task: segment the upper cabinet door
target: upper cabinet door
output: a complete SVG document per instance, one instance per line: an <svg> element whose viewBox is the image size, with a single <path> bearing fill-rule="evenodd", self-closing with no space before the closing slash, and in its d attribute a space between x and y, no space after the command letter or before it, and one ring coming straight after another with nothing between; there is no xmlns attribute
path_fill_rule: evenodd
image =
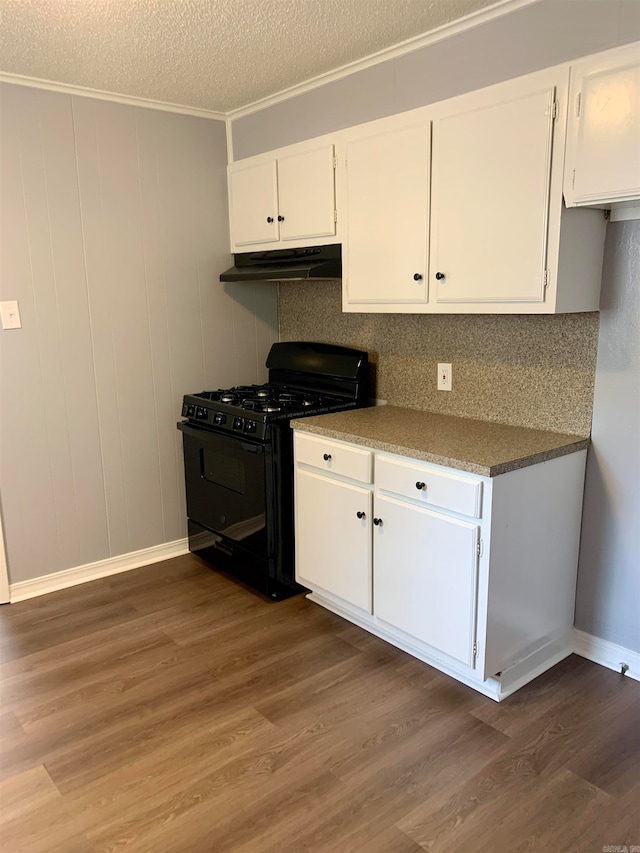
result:
<svg viewBox="0 0 640 853"><path fill-rule="evenodd" d="M602 54L572 65L571 73L571 96L564 192L567 206L606 204L640 199L640 44L636 44Z"/></svg>
<svg viewBox="0 0 640 853"><path fill-rule="evenodd" d="M327 145L317 149L280 158L278 164L279 210L280 236L282 241L329 236L334 235L336 231L334 161L334 145Z"/></svg>
<svg viewBox="0 0 640 853"><path fill-rule="evenodd" d="M230 211L232 240L233 246L240 246L279 241L277 169L276 161L272 160L255 165L231 164L229 170Z"/></svg>
<svg viewBox="0 0 640 853"><path fill-rule="evenodd" d="M444 116L434 121L433 140L432 229L430 278L438 303L516 303L544 302L555 88L533 88L497 100L496 91L482 96L476 108Z"/></svg>
<svg viewBox="0 0 640 853"><path fill-rule="evenodd" d="M430 164L430 123L423 123L416 126L380 133L351 141L347 145L346 161L347 233L343 274L346 304L387 303L426 303Z"/></svg>

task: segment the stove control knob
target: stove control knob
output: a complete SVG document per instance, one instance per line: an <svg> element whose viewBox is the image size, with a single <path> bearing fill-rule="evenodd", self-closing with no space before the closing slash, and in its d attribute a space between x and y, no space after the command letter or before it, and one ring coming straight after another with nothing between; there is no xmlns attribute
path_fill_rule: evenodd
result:
<svg viewBox="0 0 640 853"><path fill-rule="evenodd" d="M241 430L243 426L243 419L239 417L235 417L232 426L234 430Z"/></svg>
<svg viewBox="0 0 640 853"><path fill-rule="evenodd" d="M219 412L214 415L214 424L219 425L223 425L226 423L227 419L226 415L222 413Z"/></svg>
<svg viewBox="0 0 640 853"><path fill-rule="evenodd" d="M205 420L208 418L208 409L205 407L197 407L195 414L196 419Z"/></svg>
<svg viewBox="0 0 640 853"><path fill-rule="evenodd" d="M249 433L256 433L256 422L251 420L245 420L244 425L244 432Z"/></svg>
<svg viewBox="0 0 640 853"><path fill-rule="evenodd" d="M195 415L195 409L196 407L192 404L188 404L186 407L187 411L186 412L186 416L189 417L194 417Z"/></svg>

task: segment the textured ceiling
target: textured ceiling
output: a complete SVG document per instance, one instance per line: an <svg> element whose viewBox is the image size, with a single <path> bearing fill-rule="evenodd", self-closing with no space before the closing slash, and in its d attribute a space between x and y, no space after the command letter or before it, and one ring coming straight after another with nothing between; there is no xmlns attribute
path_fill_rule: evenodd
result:
<svg viewBox="0 0 640 853"><path fill-rule="evenodd" d="M235 109L449 22L496 2L492 0L0 0L0 71L116 93L223 112Z"/></svg>

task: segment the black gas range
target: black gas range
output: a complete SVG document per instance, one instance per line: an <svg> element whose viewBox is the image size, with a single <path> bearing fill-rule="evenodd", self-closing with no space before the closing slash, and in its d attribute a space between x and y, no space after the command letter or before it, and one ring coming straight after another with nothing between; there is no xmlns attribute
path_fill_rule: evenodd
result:
<svg viewBox="0 0 640 853"><path fill-rule="evenodd" d="M205 559L208 563L272 598L284 598L302 590L294 580L293 469L291 419L367 405L368 389L368 358L365 352L321 343L289 342L273 344L266 362L270 380L262 385L248 385L184 395L182 413L186 420L177 424L183 434L186 492L190 550Z"/></svg>
<svg viewBox="0 0 640 853"><path fill-rule="evenodd" d="M267 383L261 385L236 386L226 390L206 391L184 396L182 415L201 426L213 427L225 433L251 435L261 439L268 439L271 425L278 421L335 411L356 406L356 401L311 390L302 391L290 386Z"/></svg>

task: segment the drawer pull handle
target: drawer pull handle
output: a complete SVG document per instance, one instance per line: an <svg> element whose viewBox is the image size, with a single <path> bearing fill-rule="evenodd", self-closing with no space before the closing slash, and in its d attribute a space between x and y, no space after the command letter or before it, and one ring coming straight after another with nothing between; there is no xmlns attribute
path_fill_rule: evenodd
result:
<svg viewBox="0 0 640 853"><path fill-rule="evenodd" d="M358 511L357 514L357 518L362 520L366 518L366 515L364 511Z"/></svg>
<svg viewBox="0 0 640 853"><path fill-rule="evenodd" d="M379 526L383 525L381 524L383 523L381 518L378 518L374 517L373 520L374 525Z"/></svg>
<svg viewBox="0 0 640 853"><path fill-rule="evenodd" d="M331 458L331 454L325 453L324 452L323 457L324 461L330 461L332 457Z"/></svg>
<svg viewBox="0 0 640 853"><path fill-rule="evenodd" d="M422 491L426 489L426 484L423 482L419 481L415 483L417 489Z"/></svg>

